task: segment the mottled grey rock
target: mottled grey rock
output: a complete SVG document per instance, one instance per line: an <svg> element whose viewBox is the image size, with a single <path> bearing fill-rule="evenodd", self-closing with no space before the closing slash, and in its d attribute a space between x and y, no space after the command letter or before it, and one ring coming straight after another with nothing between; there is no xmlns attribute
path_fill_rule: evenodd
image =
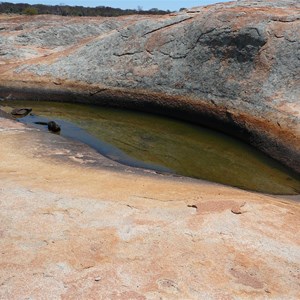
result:
<svg viewBox="0 0 300 300"><path fill-rule="evenodd" d="M300 173L300 127L299 117L300 105L299 101L300 89L300 6L298 1L263 0L261 1L241 1L217 4L212 6L198 7L165 16L133 16L110 19L104 18L93 18L33 17L25 19L22 32L13 32L14 24L8 19L0 22L0 27L7 28L0 35L0 41L13 50L8 60L18 59L19 63L5 75L2 85L3 96L10 91L3 89L12 86L27 86L28 90L14 91L18 98L23 97L27 93L28 97L45 98L45 92L54 97L76 101L83 101L115 106L123 106L157 112L178 117L219 129L241 138ZM23 59L27 50L32 59ZM2 51L8 53L7 49L1 46ZM37 48L40 54L32 53Z"/></svg>

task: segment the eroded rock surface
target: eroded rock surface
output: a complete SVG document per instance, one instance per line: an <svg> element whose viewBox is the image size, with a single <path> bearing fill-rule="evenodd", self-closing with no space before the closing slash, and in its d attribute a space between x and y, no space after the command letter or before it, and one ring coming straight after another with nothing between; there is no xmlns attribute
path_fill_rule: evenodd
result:
<svg viewBox="0 0 300 300"><path fill-rule="evenodd" d="M194 299L300 299L299 276L300 242L298 233L300 229L300 204L283 197L274 197L247 192L219 185L189 179L168 177L126 167L105 158L86 146L49 133L44 133L12 120L0 118L0 284L0 299Z"/></svg>
<svg viewBox="0 0 300 300"><path fill-rule="evenodd" d="M1 118L6 115L0 111L0 299L181 299L299 299L300 217L299 203L282 196L272 197L190 179L166 177L120 165L103 157L88 147L52 134L46 134L15 121ZM180 13L162 17L74 18L51 16L0 16L0 98L17 98L80 101L132 107L169 114L229 131L245 139L299 172L299 4L295 1L239 1L230 3L190 9Z"/></svg>
<svg viewBox="0 0 300 300"><path fill-rule="evenodd" d="M132 16L116 18L83 18L48 16L0 16L0 74L1 84L0 97L47 99L89 102L132 107L176 116L223 130L242 138L295 170L300 172L300 131L299 118L300 70L299 55L300 9L298 1L239 1L189 9L182 12L164 16Z"/></svg>

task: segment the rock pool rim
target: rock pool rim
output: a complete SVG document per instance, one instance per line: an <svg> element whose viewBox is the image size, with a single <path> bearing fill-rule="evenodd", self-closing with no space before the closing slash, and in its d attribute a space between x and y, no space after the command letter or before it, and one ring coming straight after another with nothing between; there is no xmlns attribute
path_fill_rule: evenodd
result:
<svg viewBox="0 0 300 300"><path fill-rule="evenodd" d="M210 128L227 134L243 141L258 149L272 158L278 161L299 175L300 173L300 153L287 141L291 133L273 124L266 124L264 120L240 113L228 111L225 107L215 105L213 101L195 99L184 96L175 96L158 93L150 93L144 90L130 90L107 87L101 87L82 83L70 82L59 83L53 82L29 82L11 81L0 84L0 97L6 100L21 100L60 102L88 104L127 109L156 114L174 118Z"/></svg>

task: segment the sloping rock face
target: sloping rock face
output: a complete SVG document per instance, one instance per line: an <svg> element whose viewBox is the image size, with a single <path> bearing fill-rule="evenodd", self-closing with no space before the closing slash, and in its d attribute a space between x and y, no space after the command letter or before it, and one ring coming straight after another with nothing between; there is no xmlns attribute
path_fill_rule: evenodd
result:
<svg viewBox="0 0 300 300"><path fill-rule="evenodd" d="M34 129L14 120L4 119L0 111L0 299L284 299L299 299L300 226L299 201L299 197L268 196L186 178L159 175L145 170L136 170L108 160L85 145ZM45 100L79 101L130 107L173 115L228 131L247 140L295 169L299 169L299 73L299 16L299 7L291 1L252 2L222 4L194 9L165 17L82 18L0 16L0 97Z"/></svg>
<svg viewBox="0 0 300 300"><path fill-rule="evenodd" d="M240 1L195 8L166 16L135 16L116 18L75 18L40 16L34 17L14 17L4 16L0 18L1 86L0 97L6 97L89 102L152 111L178 117L222 130L245 140L300 173L300 105L299 101L300 89L300 45L300 6L298 1L267 1Z"/></svg>
<svg viewBox="0 0 300 300"><path fill-rule="evenodd" d="M88 147L52 134L47 134L18 122L0 118L0 249L0 299L105 299L120 300L195 299L300 299L299 274L300 250L300 209L299 202L290 201L283 196L277 197L248 192L220 185L184 178L151 174L141 170L137 171L110 161Z"/></svg>

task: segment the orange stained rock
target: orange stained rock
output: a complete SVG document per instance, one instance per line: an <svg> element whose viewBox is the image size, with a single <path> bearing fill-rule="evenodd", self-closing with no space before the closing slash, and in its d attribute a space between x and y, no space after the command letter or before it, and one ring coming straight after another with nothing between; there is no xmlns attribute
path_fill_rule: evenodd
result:
<svg viewBox="0 0 300 300"><path fill-rule="evenodd" d="M280 299L286 297L297 300L300 296L298 271L300 258L299 221L300 212L299 203L284 196L276 197L253 193L196 180L159 175L126 167L109 161L87 147L60 138L52 134L46 134L12 121L0 119L0 198L1 214L0 299L34 298L39 299L232 299L248 298L263 299L269 298ZM92 155L94 163L86 162L84 153ZM81 161L73 161L71 157L80 157ZM241 210L240 214L234 213L237 209Z"/></svg>

